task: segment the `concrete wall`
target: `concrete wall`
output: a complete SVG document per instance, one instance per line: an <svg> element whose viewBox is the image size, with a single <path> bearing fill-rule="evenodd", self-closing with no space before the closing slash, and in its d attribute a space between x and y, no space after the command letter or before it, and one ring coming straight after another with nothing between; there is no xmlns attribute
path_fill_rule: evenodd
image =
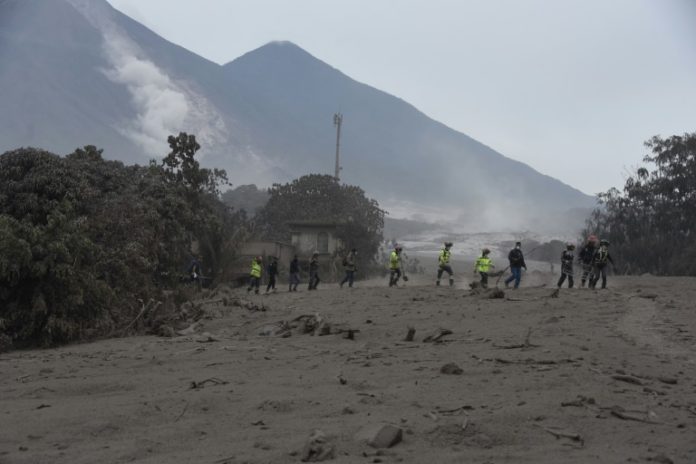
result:
<svg viewBox="0 0 696 464"><path fill-rule="evenodd" d="M247 257L261 256L265 258L269 256L277 256L280 264L286 267L288 267L291 260L295 253L295 247L289 244L285 244L277 242L246 242L240 250L240 256Z"/></svg>
<svg viewBox="0 0 696 464"><path fill-rule="evenodd" d="M307 229L295 231L292 234L292 238L291 242L299 256L308 256L316 251L320 253L320 255L331 255L339 249L341 248L341 241L335 237L333 230L325 228ZM320 250L319 245L319 234L323 232L328 235L328 246L326 250Z"/></svg>

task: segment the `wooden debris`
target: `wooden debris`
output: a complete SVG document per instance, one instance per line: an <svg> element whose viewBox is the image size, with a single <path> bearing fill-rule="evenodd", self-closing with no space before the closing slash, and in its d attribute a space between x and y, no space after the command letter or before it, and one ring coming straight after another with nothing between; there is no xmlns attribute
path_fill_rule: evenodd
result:
<svg viewBox="0 0 696 464"><path fill-rule="evenodd" d="M580 434L576 432L567 430L563 430L556 427L546 427L536 423L531 425L538 427L557 438L567 438L573 441L580 443L581 446L584 445L584 440Z"/></svg>
<svg viewBox="0 0 696 464"><path fill-rule="evenodd" d="M407 334L404 340L404 341L411 342L415 339L414 338L416 331L414 327L410 327L409 325L408 329Z"/></svg>
<svg viewBox="0 0 696 464"><path fill-rule="evenodd" d="M434 411L438 413L438 414L445 415L457 415L462 413L463 411L468 410L474 410L473 406L468 405L464 405L457 408L445 410L439 408Z"/></svg>
<svg viewBox="0 0 696 464"><path fill-rule="evenodd" d="M611 415L612 415L623 420L627 420L641 422L651 424L661 424L661 422L654 421L646 417L649 413L630 411L625 410L622 406L613 406L609 408Z"/></svg>
<svg viewBox="0 0 696 464"><path fill-rule="evenodd" d="M636 377L629 375L616 374L611 376L612 379L629 383L642 386L643 385L644 385L643 381Z"/></svg>
<svg viewBox="0 0 696 464"><path fill-rule="evenodd" d="M595 399L591 397L586 397L582 395L577 395L577 399L570 401L562 402L561 405L563 407L567 407L571 406L576 407L582 407L588 404L595 405L596 403Z"/></svg>
<svg viewBox="0 0 696 464"><path fill-rule="evenodd" d="M228 383L228 382L215 377L211 377L211 378L206 379L199 382L193 381L191 381L190 388L191 389L199 389L204 388L206 384L219 385L224 385Z"/></svg>
<svg viewBox="0 0 696 464"><path fill-rule="evenodd" d="M442 341L441 340L443 336L449 335L453 333L451 330L445 329L438 329L435 333L428 336L423 339L423 342L427 343L430 342L434 343Z"/></svg>

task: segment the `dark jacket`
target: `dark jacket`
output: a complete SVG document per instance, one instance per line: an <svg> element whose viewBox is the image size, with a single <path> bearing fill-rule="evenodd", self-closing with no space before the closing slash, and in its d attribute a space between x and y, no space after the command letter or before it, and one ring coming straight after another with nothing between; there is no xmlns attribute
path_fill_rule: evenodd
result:
<svg viewBox="0 0 696 464"><path fill-rule="evenodd" d="M561 269L562 273L573 275L573 267L574 255L573 251L569 250L563 250L561 257Z"/></svg>
<svg viewBox="0 0 696 464"><path fill-rule="evenodd" d="M596 250L594 244L587 243L581 250L579 254L579 259L582 263L587 264L592 264L594 254Z"/></svg>
<svg viewBox="0 0 696 464"><path fill-rule="evenodd" d="M593 253L592 263L597 266L602 267L606 266L607 262L614 264L611 256L607 248L600 247L599 249L595 250L594 255Z"/></svg>
<svg viewBox="0 0 696 464"><path fill-rule="evenodd" d="M300 271L299 262L297 258L295 258L291 261L289 271L292 274L301 272Z"/></svg>
<svg viewBox="0 0 696 464"><path fill-rule="evenodd" d="M521 249L515 248L510 251L508 256L510 267L522 267L526 268L526 264Z"/></svg>
<svg viewBox="0 0 696 464"><path fill-rule="evenodd" d="M346 271L356 271L356 268L355 255L351 252L344 258L343 265L344 266Z"/></svg>
<svg viewBox="0 0 696 464"><path fill-rule="evenodd" d="M268 266L267 270L268 272L269 277L273 277L277 275L278 273L278 265L277 261L272 261Z"/></svg>
<svg viewBox="0 0 696 464"><path fill-rule="evenodd" d="M317 258L312 258L310 262L310 264L309 268L310 272L318 272L319 268L319 262Z"/></svg>

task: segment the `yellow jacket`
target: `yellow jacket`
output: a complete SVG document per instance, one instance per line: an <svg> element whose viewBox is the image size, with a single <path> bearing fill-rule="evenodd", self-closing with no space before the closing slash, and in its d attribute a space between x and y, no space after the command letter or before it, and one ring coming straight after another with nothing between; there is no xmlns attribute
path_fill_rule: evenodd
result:
<svg viewBox="0 0 696 464"><path fill-rule="evenodd" d="M253 277L260 278L262 273L262 267L260 263L258 263L256 259L252 260L250 276Z"/></svg>
<svg viewBox="0 0 696 464"><path fill-rule="evenodd" d="M440 253L438 261L440 266L444 266L449 265L451 252L450 251L446 249L442 249Z"/></svg>
<svg viewBox="0 0 696 464"><path fill-rule="evenodd" d="M401 258L399 254L395 251L392 251L390 257L390 269L399 269L400 267L401 262Z"/></svg>
<svg viewBox="0 0 696 464"><path fill-rule="evenodd" d="M477 259L477 260L475 264L475 270L481 273L488 273L490 269L494 266L491 259L486 256L482 256Z"/></svg>

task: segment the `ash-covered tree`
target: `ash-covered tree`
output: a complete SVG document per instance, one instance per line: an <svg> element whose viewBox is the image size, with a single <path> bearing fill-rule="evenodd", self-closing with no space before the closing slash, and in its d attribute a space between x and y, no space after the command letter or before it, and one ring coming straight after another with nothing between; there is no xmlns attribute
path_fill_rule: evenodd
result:
<svg viewBox="0 0 696 464"><path fill-rule="evenodd" d="M611 242L612 252L621 272L636 273L648 272L660 275L696 275L696 133L687 133L682 136L674 136L666 138L654 137L644 144L652 152L643 159L649 165L641 167L625 182L623 191L613 188L599 195L601 206L593 212L587 223L585 234L594 233Z"/></svg>
<svg viewBox="0 0 696 464"><path fill-rule="evenodd" d="M234 212L220 201L220 187L228 184L226 170L202 168L195 156L200 147L194 135L182 132L177 136L169 136L168 141L171 151L161 162L162 173L167 188L177 191L179 195L174 198L186 199L185 204L173 208L169 205L161 212L173 215L177 224L171 223L170 227L183 226L188 232L188 242L176 250L189 250L193 241L197 241L205 264L203 269L208 269L213 276L221 272L223 263L234 253L234 247L229 247L229 237L233 235L231 230L235 228L244 228L245 216ZM188 252L184 251L176 255L171 256L172 262L182 262Z"/></svg>
<svg viewBox="0 0 696 464"><path fill-rule="evenodd" d="M140 308L138 299L158 298L162 290L177 282L186 263L194 239L199 240L213 277L235 250L229 237L239 237L239 231L244 229L243 216L229 211L217 197L217 187L225 173L201 169L194 159L195 138L182 133L164 165L126 166L119 162L103 160L101 151L90 145L65 157L30 148L16 150L0 155L0 336L9 337L15 346L57 344L90 336L105 334L133 318Z"/></svg>
<svg viewBox="0 0 696 464"><path fill-rule="evenodd" d="M374 258L381 243L385 212L379 206L376 200L368 198L360 187L341 184L331 175L309 174L286 184L274 184L269 190L270 197L264 208L260 210L256 218L256 231L266 239L288 241L292 238L288 223L300 221L312 221L333 222L337 224L337 234L348 251L353 248L359 249L359 265L365 270Z"/></svg>

